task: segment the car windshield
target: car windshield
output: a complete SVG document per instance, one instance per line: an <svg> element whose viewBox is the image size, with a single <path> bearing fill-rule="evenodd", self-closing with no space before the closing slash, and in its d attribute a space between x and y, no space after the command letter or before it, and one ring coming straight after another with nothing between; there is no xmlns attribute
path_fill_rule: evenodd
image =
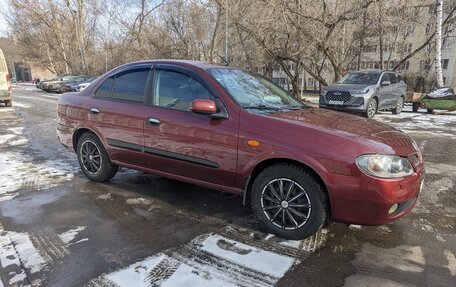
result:
<svg viewBox="0 0 456 287"><path fill-rule="evenodd" d="M254 109L276 111L284 109L294 109L303 108L306 106L274 83L259 75L243 71L238 69L216 68L212 68L207 70L229 93L244 109Z"/></svg>
<svg viewBox="0 0 456 287"><path fill-rule="evenodd" d="M339 84L357 84L370 85L376 85L380 76L380 73L376 72L356 72L354 73L350 73L343 78L339 81Z"/></svg>
<svg viewBox="0 0 456 287"><path fill-rule="evenodd" d="M64 76L62 79L62 81L66 81L73 80L79 77L77 76Z"/></svg>

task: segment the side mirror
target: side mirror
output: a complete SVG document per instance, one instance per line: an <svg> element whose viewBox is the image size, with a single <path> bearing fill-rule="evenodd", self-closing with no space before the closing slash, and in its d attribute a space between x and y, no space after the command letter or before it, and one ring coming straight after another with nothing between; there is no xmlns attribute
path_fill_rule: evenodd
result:
<svg viewBox="0 0 456 287"><path fill-rule="evenodd" d="M190 108L192 112L202 114L211 115L217 113L217 108L215 103L213 100L203 99L196 99L191 102L191 106Z"/></svg>
<svg viewBox="0 0 456 287"><path fill-rule="evenodd" d="M381 86L387 86L391 85L391 82L389 81L383 81L381 84Z"/></svg>

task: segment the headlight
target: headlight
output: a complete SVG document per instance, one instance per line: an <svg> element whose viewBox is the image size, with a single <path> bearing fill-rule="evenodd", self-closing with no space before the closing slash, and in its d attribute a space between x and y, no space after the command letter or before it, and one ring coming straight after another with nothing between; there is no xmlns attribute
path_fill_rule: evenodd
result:
<svg viewBox="0 0 456 287"><path fill-rule="evenodd" d="M376 177L385 178L393 178L404 177L413 174L413 168L408 160L404 158L398 156L384 155L362 155L357 158L356 161L357 166L364 172L369 175Z"/></svg>
<svg viewBox="0 0 456 287"><path fill-rule="evenodd" d="M352 91L351 94L367 94L369 91L369 89L365 89L367 90L357 91Z"/></svg>
<svg viewBox="0 0 456 287"><path fill-rule="evenodd" d="M320 95L323 96L325 96L327 94L327 90L321 90L321 91Z"/></svg>

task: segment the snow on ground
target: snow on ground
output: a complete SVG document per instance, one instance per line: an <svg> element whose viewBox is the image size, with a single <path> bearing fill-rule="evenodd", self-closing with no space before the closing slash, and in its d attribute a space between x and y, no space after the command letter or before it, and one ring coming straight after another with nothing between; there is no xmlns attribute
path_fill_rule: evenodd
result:
<svg viewBox="0 0 456 287"><path fill-rule="evenodd" d="M456 132L456 112L445 112L444 114L434 115L425 113L425 110L421 109L416 113L411 112L411 106L405 106L403 112L398 115L394 115L390 112L379 112L373 119L386 123L405 132L424 132L437 133L443 136L447 135L450 136Z"/></svg>
<svg viewBox="0 0 456 287"><path fill-rule="evenodd" d="M60 239L66 244L68 244L75 239L79 232L83 231L86 228L83 226L79 226L77 227L69 230L59 235ZM87 241L83 239L81 239L84 241ZM77 243L81 241L76 242Z"/></svg>
<svg viewBox="0 0 456 287"><path fill-rule="evenodd" d="M205 234L195 238L189 243L172 252L166 251L147 258L122 269L109 274L104 274L91 282L102 284L120 286L177 286L274 286L295 264L299 263L299 259L261 248L253 245L242 243L218 234Z"/></svg>
<svg viewBox="0 0 456 287"><path fill-rule="evenodd" d="M17 286L25 286L26 277L25 269L27 269L31 274L39 272L47 266L45 259L40 254L33 244L28 233L24 233L9 231L1 231L0 236L0 264L2 269L9 268L8 278L3 278L8 280L7 286L15 284L20 284Z"/></svg>
<svg viewBox="0 0 456 287"><path fill-rule="evenodd" d="M74 173L78 171L78 167L64 159L47 159L39 162L35 162L32 156L22 150L29 144L28 140L23 134L23 127L6 128L6 133L0 134L0 148L5 148L0 154L0 202L14 198L19 190L38 190L55 186L73 178Z"/></svg>

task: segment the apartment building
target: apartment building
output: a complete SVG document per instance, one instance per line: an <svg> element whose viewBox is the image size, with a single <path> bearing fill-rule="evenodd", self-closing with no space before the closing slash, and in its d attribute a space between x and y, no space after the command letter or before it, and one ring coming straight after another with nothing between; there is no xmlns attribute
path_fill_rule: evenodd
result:
<svg viewBox="0 0 456 287"><path fill-rule="evenodd" d="M394 9L390 9L390 15L384 14L384 30L382 34L382 57L380 57L380 43L378 34L370 35L358 35L363 37L364 46L360 49L355 45L351 48L350 55L345 62L346 70L373 69L393 69L401 60L421 46L430 38L435 31L436 25L436 12L435 1L431 0L414 1L405 12L406 17L402 18L404 11L397 11L397 16ZM397 70L404 76L410 90L426 92L436 86L435 58L436 53L434 37L422 50L406 61L401 64ZM456 22L445 28L443 32L442 59L443 76L445 86L456 87ZM313 77L302 71L302 76L299 82L303 91L320 91L321 85ZM291 85L281 67L276 67L273 72L273 80L286 89L290 89ZM323 75L329 84L334 82L332 68L326 64L323 68ZM444 18L453 7L448 3L444 8ZM386 5L394 5L393 1L385 1ZM383 59L382 65L379 58Z"/></svg>

